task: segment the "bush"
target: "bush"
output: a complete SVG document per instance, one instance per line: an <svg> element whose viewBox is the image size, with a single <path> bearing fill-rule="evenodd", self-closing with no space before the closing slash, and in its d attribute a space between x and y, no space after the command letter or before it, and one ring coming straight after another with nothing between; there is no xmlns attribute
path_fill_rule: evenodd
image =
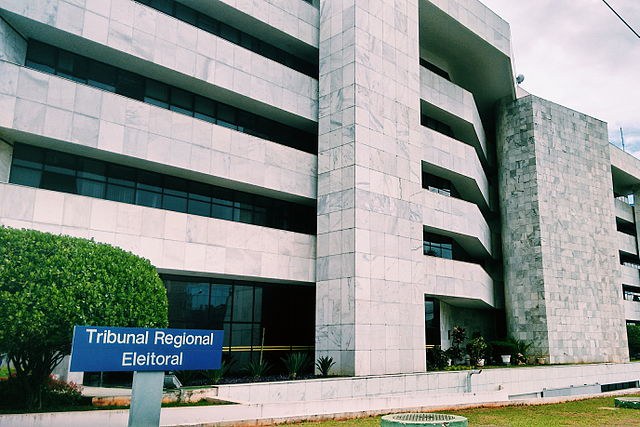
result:
<svg viewBox="0 0 640 427"><path fill-rule="evenodd" d="M636 325L628 324L627 327L628 342L629 348L630 357L634 359L640 359L640 325Z"/></svg>
<svg viewBox="0 0 640 427"><path fill-rule="evenodd" d="M29 407L41 407L44 387L53 369L70 351L73 325L85 325L133 327L165 327L167 323L167 300L165 288L155 269L148 261L117 248L84 239L56 235L30 230L18 230L0 227L0 330L0 353L7 353L16 373L15 392L23 396L22 402Z"/></svg>
<svg viewBox="0 0 640 427"><path fill-rule="evenodd" d="M479 335L470 340L466 347L472 365L477 365L480 359L485 359L488 347L483 337Z"/></svg>
<svg viewBox="0 0 640 427"><path fill-rule="evenodd" d="M427 370L441 370L445 369L448 365L449 358L446 352L442 350L439 346L435 346L426 350L426 358Z"/></svg>
<svg viewBox="0 0 640 427"><path fill-rule="evenodd" d="M265 376L271 369L271 364L264 360L259 361L253 361L249 362L245 368L245 370L250 377L254 380L258 380Z"/></svg>
<svg viewBox="0 0 640 427"><path fill-rule="evenodd" d="M315 365L319 372L322 377L328 377L331 367L336 364L335 363L332 357L328 356L322 356L317 359Z"/></svg>
<svg viewBox="0 0 640 427"><path fill-rule="evenodd" d="M307 354L300 352L290 353L285 357L281 359L285 366L285 368L288 374L289 378L293 380L297 378L298 374L304 369L307 363Z"/></svg>

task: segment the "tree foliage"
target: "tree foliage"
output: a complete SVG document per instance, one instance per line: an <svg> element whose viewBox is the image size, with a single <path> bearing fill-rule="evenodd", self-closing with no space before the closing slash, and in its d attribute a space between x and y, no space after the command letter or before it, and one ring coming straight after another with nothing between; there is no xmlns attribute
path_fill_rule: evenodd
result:
<svg viewBox="0 0 640 427"><path fill-rule="evenodd" d="M70 350L73 326L78 325L146 327L165 327L167 323L167 300L165 288L156 271L149 261L114 247L84 239L56 235L30 230L22 230L0 227L0 353L7 353L15 369L16 380L25 396L27 406L39 406L41 389L54 368Z"/></svg>

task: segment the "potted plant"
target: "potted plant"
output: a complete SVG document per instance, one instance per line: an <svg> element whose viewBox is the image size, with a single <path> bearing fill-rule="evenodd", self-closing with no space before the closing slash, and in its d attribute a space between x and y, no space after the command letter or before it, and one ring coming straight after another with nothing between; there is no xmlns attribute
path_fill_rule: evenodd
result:
<svg viewBox="0 0 640 427"><path fill-rule="evenodd" d="M511 354L504 354L500 356L503 364L506 365L510 365L511 361Z"/></svg>
<svg viewBox="0 0 640 427"><path fill-rule="evenodd" d="M472 364L476 366L484 366L485 359L488 346L485 340L481 335L477 335L468 343L466 348L470 358Z"/></svg>
<svg viewBox="0 0 640 427"><path fill-rule="evenodd" d="M466 334L465 330L459 326L455 326L451 333L451 338L452 344L450 348L446 350L446 356L452 360L453 364L459 364L462 359L463 359L464 355L462 348L462 344L465 340Z"/></svg>

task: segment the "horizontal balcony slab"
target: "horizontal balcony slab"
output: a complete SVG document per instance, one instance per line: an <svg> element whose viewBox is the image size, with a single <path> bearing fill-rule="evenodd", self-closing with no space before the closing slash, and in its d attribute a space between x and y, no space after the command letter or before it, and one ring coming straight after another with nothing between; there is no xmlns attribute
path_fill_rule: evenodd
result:
<svg viewBox="0 0 640 427"><path fill-rule="evenodd" d="M203 2L199 0L181 0L181 3L214 17L224 15L226 22L251 34L258 37L263 37L267 36L270 43L280 46L290 46L291 50L301 53L308 52L309 48L318 48L319 32L319 10L304 0L265 0L258 2L230 0L220 0L216 2ZM309 47L305 48L292 43L292 38ZM282 37L283 33L289 37Z"/></svg>
<svg viewBox="0 0 640 427"><path fill-rule="evenodd" d="M640 301L630 301L624 300L625 316L626 321L640 321Z"/></svg>
<svg viewBox="0 0 640 427"><path fill-rule="evenodd" d="M0 104L4 106L0 112L0 134L6 139L97 157L120 156L116 160L162 172L200 181L292 200L301 199L313 200L316 196L316 184L317 156L221 126L54 76L6 62L0 62L0 73L8 79L0 88Z"/></svg>
<svg viewBox="0 0 640 427"><path fill-rule="evenodd" d="M632 194L640 185L640 160L631 154L624 151L613 144L609 144L612 176L614 191L619 194Z"/></svg>
<svg viewBox="0 0 640 427"><path fill-rule="evenodd" d="M153 265L163 272L186 272L195 274L222 275L240 278L256 278L292 282L315 282L315 236L272 229L259 226L215 219L109 201L10 184L0 184L0 224L11 227L31 229L86 238L120 247L150 260Z"/></svg>
<svg viewBox="0 0 640 427"><path fill-rule="evenodd" d="M419 0L420 47L420 55L427 60L431 59L442 68L449 72L454 82L474 94L481 117L492 120L495 103L502 98L515 99L515 86L512 59L510 25L478 0ZM455 46L455 55L451 54L451 46ZM437 57L443 61L435 61Z"/></svg>
<svg viewBox="0 0 640 427"><path fill-rule="evenodd" d="M635 223L634 211L632 206L619 199L615 199L615 209L616 217L628 222Z"/></svg>
<svg viewBox="0 0 640 427"><path fill-rule="evenodd" d="M621 279L623 284L633 286L640 287L640 270L635 268L623 265L620 265Z"/></svg>
<svg viewBox="0 0 640 427"><path fill-rule="evenodd" d="M478 207L474 204L459 199L438 194L427 190L423 190L422 214L425 230L431 232L451 237L470 255L475 258L485 258L491 256L492 251L491 240L491 233L488 225Z"/></svg>
<svg viewBox="0 0 640 427"><path fill-rule="evenodd" d="M312 127L317 120L317 101L318 81L312 78L205 31L138 3L127 0L107 0L98 8L105 16L95 12L89 7L72 6L61 0L50 0L45 8L34 8L22 1L0 0L4 17L26 37L43 41L139 74L145 75L216 100L299 127Z"/></svg>
<svg viewBox="0 0 640 427"><path fill-rule="evenodd" d="M427 109L435 118L443 121L451 126L457 138L473 145L483 158L487 159L487 137L473 96L470 92L425 68L421 67L420 71L421 87L421 99L436 108L431 111ZM456 117L456 121L447 120L448 116Z"/></svg>
<svg viewBox="0 0 640 427"><path fill-rule="evenodd" d="M423 150L423 166L424 170L451 181L463 199L470 201L484 209L489 208L489 187L488 180L475 150L470 146L426 127L420 127Z"/></svg>
<svg viewBox="0 0 640 427"><path fill-rule="evenodd" d="M636 236L629 235L621 232L617 232L619 250L626 253L634 255L638 255L638 250L636 240Z"/></svg>
<svg viewBox="0 0 640 427"><path fill-rule="evenodd" d="M424 255L423 264L418 266L417 273L414 277L417 289L421 293L437 297L441 300L454 306L472 308L497 308L494 293L494 287L493 280L485 270L478 264L464 262Z"/></svg>

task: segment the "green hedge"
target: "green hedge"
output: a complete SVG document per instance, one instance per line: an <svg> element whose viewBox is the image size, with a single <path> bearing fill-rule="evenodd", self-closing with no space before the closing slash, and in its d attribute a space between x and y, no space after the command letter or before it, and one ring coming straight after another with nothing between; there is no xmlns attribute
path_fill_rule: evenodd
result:
<svg viewBox="0 0 640 427"><path fill-rule="evenodd" d="M633 359L640 359L640 325L633 325L629 324L627 327L628 342L629 346L630 357Z"/></svg>
<svg viewBox="0 0 640 427"><path fill-rule="evenodd" d="M165 288L154 267L146 260L118 248L84 239L56 235L30 230L22 230L0 227L0 353L8 353L14 363L18 376L27 377L40 387L63 354L69 354L73 325L160 327L167 327L167 300Z"/></svg>

